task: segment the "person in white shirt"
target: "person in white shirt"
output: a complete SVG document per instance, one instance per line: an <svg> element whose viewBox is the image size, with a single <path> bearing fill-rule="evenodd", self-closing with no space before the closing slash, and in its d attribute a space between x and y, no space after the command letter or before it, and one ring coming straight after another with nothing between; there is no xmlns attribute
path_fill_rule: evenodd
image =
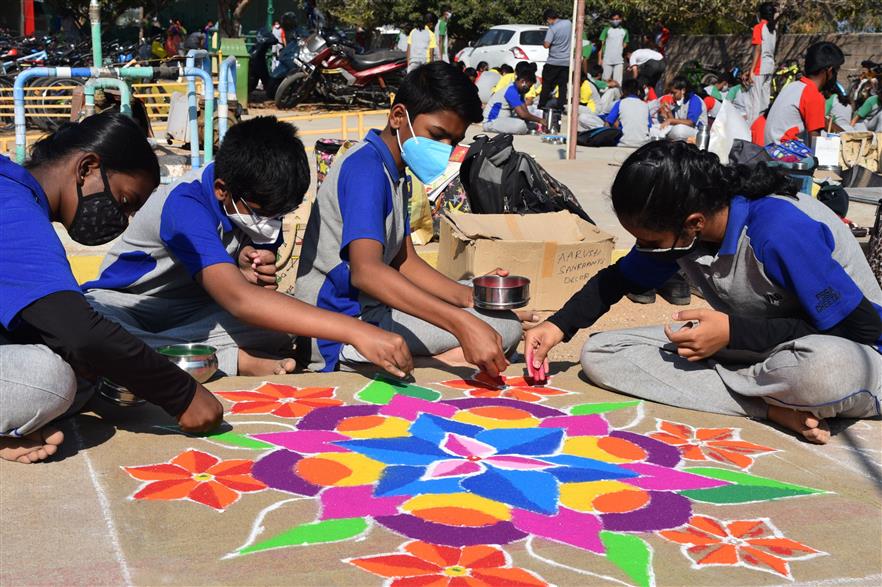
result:
<svg viewBox="0 0 882 587"><path fill-rule="evenodd" d="M624 65L624 57L623 53L629 42L629 33L622 25L622 15L620 11L614 11L611 16L610 25L604 28L600 35L601 48L598 57L598 64L603 66L603 79L613 79L621 85Z"/></svg>
<svg viewBox="0 0 882 587"><path fill-rule="evenodd" d="M662 92L661 81L666 68L663 55L659 52L651 48L643 48L632 51L628 59L629 70L633 78L640 81L639 85L652 87L659 96Z"/></svg>

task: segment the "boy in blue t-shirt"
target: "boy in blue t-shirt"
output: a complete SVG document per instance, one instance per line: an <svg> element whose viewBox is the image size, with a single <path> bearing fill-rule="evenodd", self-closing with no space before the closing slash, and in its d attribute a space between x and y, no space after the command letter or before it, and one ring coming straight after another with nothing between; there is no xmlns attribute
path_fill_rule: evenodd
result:
<svg viewBox="0 0 882 587"><path fill-rule="evenodd" d="M408 208L411 187L404 170L406 166L422 183L430 183L444 173L454 146L462 140L469 125L482 120L481 105L476 88L457 67L440 61L422 66L408 74L397 93L385 129L369 131L365 140L335 160L317 195L304 238L295 291L296 298L403 335L413 355L430 356L449 363L471 363L494 377L507 367L506 353L516 346L521 336L521 325L513 312L482 312L473 309L472 289L441 274L418 256L410 236ZM312 370L329 371L342 363L359 363L365 360L357 348L319 336L297 340L298 355Z"/></svg>
<svg viewBox="0 0 882 587"><path fill-rule="evenodd" d="M543 123L542 119L529 111L525 96L536 82L536 76L534 71L528 68L518 72L515 80L509 85L496 92L488 103L484 111L484 122L483 127L485 131L523 135L529 133L530 127Z"/></svg>
<svg viewBox="0 0 882 587"><path fill-rule="evenodd" d="M413 366L402 338L337 313L320 310L275 291L275 251L281 242L282 217L302 203L310 178L306 154L293 126L271 117L258 117L233 126L225 137L214 162L192 172L175 184L151 197L104 259L98 279L83 285L88 300L100 312L152 346L196 341L216 347L220 371L230 375L264 375L294 371L292 335L318 336L351 344L369 360L398 376L404 376Z"/></svg>

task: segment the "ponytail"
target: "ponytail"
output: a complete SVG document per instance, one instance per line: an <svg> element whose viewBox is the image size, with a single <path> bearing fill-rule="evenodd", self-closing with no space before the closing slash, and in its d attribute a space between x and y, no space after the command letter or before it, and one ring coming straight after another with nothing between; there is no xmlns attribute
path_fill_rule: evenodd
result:
<svg viewBox="0 0 882 587"><path fill-rule="evenodd" d="M734 196L756 199L772 194L792 195L796 193L794 182L785 175L763 164L750 167L744 165L724 166L716 155L681 141L659 141L644 145L627 158L614 180L611 190L613 206L618 217L653 231L679 232L685 219L691 214L698 212L710 215L726 207Z"/></svg>
<svg viewBox="0 0 882 587"><path fill-rule="evenodd" d="M130 117L117 113L101 113L84 119L79 122L68 122L63 124L55 131L36 142L31 149L30 157L25 166L29 169L57 162L76 152L85 152L97 154L104 170L125 173L144 172L158 185L160 178L160 171L157 158L147 140L143 131Z"/></svg>

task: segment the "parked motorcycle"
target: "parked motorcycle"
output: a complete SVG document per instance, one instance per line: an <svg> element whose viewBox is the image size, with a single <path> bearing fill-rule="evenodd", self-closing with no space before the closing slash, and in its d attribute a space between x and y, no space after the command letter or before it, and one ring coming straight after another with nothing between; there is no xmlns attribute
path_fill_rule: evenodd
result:
<svg viewBox="0 0 882 587"><path fill-rule="evenodd" d="M314 34L299 42L299 55L291 64L300 64L299 68L292 68L290 73L282 80L275 92L275 103L278 108L290 108L314 96L324 101L350 104L357 103L373 106L387 106L403 79L406 69L406 54L402 51L383 49L360 54L336 35L325 36Z"/></svg>

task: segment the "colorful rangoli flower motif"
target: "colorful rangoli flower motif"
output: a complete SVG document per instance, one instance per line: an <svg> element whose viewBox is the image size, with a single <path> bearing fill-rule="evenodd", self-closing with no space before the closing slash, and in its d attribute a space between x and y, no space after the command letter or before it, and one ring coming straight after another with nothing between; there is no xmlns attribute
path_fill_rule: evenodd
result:
<svg viewBox="0 0 882 587"><path fill-rule="evenodd" d="M231 411L235 414L271 414L285 418L298 418L304 416L316 408L343 405L341 401L333 398L335 389L315 387L301 388L285 385L265 382L253 390L242 391L214 392L219 396L234 403Z"/></svg>
<svg viewBox="0 0 882 587"><path fill-rule="evenodd" d="M167 463L123 468L133 478L146 482L131 498L139 500L191 500L219 510L224 510L239 499L240 493L260 491L266 488L265 484L251 477L253 461L239 459L222 461L213 455L196 450L189 450L182 453Z"/></svg>
<svg viewBox="0 0 882 587"><path fill-rule="evenodd" d="M347 560L352 564L375 575L387 578L389 587L503 587L547 587L547 583L530 571L510 566L511 562L507 554L499 547L488 545L477 545L458 548L434 545L419 541L413 541L403 545L399 552Z"/></svg>
<svg viewBox="0 0 882 587"><path fill-rule="evenodd" d="M680 423L658 420L658 431L648 434L652 438L678 448L684 459L697 461L712 460L746 469L754 464L754 456L777 451L775 449L741 440L739 429L729 428L696 428Z"/></svg>
<svg viewBox="0 0 882 587"><path fill-rule="evenodd" d="M469 396L479 398L506 398L529 402L540 402L549 397L569 394L570 392L552 387L536 385L532 379L525 377L506 377L501 375L495 379L480 371L473 379L443 381L440 385L464 391Z"/></svg>
<svg viewBox="0 0 882 587"><path fill-rule="evenodd" d="M778 575L792 579L789 561L809 559L826 554L784 536L768 519L723 521L707 516L693 516L687 525L677 529L658 532L665 539L682 545L682 552L699 568L711 566L741 566Z"/></svg>
<svg viewBox="0 0 882 587"><path fill-rule="evenodd" d="M675 528L687 522L692 513L690 500L677 491L722 487L730 482L675 470L681 459L677 449L637 433L611 430L602 415L573 416L546 406L503 398L469 398L434 402L398 395L387 405L357 405L317 409L303 418L295 431L253 435L256 439L282 447L255 462L254 475L271 488L300 495L316 496L320 504L320 521L356 518L370 519L405 537L435 544L457 547L487 544L506 544L533 535L599 553L606 552L600 536L601 531L640 532Z"/></svg>

